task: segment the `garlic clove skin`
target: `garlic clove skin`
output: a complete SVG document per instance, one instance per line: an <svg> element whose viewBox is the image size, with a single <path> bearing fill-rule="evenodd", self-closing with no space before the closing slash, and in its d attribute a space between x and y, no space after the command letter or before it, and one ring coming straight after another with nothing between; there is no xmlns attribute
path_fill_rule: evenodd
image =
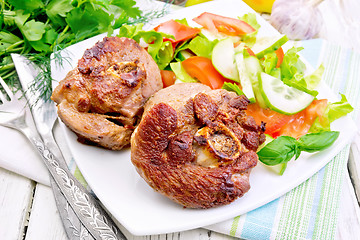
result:
<svg viewBox="0 0 360 240"><path fill-rule="evenodd" d="M289 39L294 40L298 40L309 39L313 38L317 36L321 30L323 24L323 19L319 10L316 6L320 3L317 1L314 5L314 1L300 0L276 0L273 5L272 10L270 17L270 23L281 33L287 35Z"/></svg>

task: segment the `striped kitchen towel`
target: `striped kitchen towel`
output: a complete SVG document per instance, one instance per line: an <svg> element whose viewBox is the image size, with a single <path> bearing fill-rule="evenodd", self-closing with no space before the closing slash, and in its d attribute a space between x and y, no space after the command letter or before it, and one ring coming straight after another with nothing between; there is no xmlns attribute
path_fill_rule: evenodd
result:
<svg viewBox="0 0 360 240"><path fill-rule="evenodd" d="M205 227L208 229L244 239L260 240L267 239L334 239L337 226L338 213L343 180L345 171L347 171L347 164L350 146L348 145L322 169L309 179L294 189L283 196L259 208L247 213L224 222ZM355 121L359 112L360 90L360 55L349 49L345 49L340 46L332 44L324 40L316 39L298 42L305 48L301 52L302 56L315 68L321 63L325 66L325 70L323 78L331 89L336 93L341 93L345 94L348 100L355 109L350 115Z"/></svg>

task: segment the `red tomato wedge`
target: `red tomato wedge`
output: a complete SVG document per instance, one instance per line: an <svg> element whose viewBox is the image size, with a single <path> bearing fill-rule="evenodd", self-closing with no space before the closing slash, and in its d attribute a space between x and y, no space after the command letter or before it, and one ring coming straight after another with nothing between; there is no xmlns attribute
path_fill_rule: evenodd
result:
<svg viewBox="0 0 360 240"><path fill-rule="evenodd" d="M161 32L172 35L176 38L174 39L170 38L166 39L172 42L172 43L176 43L182 41L192 38L201 31L197 28L193 28L175 21L176 20L169 20L169 21L162 23L153 29L156 30L154 31Z"/></svg>
<svg viewBox="0 0 360 240"><path fill-rule="evenodd" d="M192 20L194 21L210 31L215 32L221 32L231 36L234 36L247 34L256 31L252 26L245 22L241 20L233 18L221 16L207 12L203 13Z"/></svg>
<svg viewBox="0 0 360 240"><path fill-rule="evenodd" d="M195 79L199 80L202 83L209 86L213 89L220 89L223 85L224 81L229 81L221 75L214 67L211 60L209 58L198 56L193 56L183 61L182 64L183 67L188 74Z"/></svg>
<svg viewBox="0 0 360 240"><path fill-rule="evenodd" d="M284 56L284 52L281 46L280 48L278 48L275 52L277 56L278 60L276 67L277 68L279 68L283 60Z"/></svg>
<svg viewBox="0 0 360 240"><path fill-rule="evenodd" d="M174 84L176 80L176 76L174 72L169 70L160 70L162 80L163 84L163 86L164 88L170 86Z"/></svg>
<svg viewBox="0 0 360 240"><path fill-rule="evenodd" d="M320 122L328 102L325 98L320 100L314 100L307 108L300 112L296 114L292 115L286 115L273 111L269 109L265 109L261 108L258 104L250 104L246 110L247 114L254 117L255 121L260 125L261 121L266 123L266 129L265 133L275 138L282 135L291 136L297 138L307 133L314 122L316 118L320 117Z"/></svg>

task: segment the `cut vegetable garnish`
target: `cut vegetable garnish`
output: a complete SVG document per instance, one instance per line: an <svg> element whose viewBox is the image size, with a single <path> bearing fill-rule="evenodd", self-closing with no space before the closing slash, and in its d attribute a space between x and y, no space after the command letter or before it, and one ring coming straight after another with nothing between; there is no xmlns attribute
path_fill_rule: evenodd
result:
<svg viewBox="0 0 360 240"><path fill-rule="evenodd" d="M259 80L259 85L262 96L266 104L269 108L273 110L284 114L291 115L301 111L311 104L314 99L313 96L297 89L284 84L281 80L263 72L261 72Z"/></svg>
<svg viewBox="0 0 360 240"><path fill-rule="evenodd" d="M222 40L221 40L214 46L212 54L212 62L217 71L225 77L234 81L239 82L239 77L238 72L235 61L235 53L234 44L231 38L227 38Z"/></svg>
<svg viewBox="0 0 360 240"><path fill-rule="evenodd" d="M256 102L255 96L252 85L251 80L247 71L247 68L244 59L244 55L243 51L246 51L245 48L241 48L243 49L235 54L235 59L239 75L240 83L242 87L242 90L247 98L251 101L249 102Z"/></svg>
<svg viewBox="0 0 360 240"><path fill-rule="evenodd" d="M261 58L267 53L273 52L280 48L283 45L288 41L288 39L286 35L281 35L277 37L258 37L255 43L252 47L252 50L256 55L259 59Z"/></svg>

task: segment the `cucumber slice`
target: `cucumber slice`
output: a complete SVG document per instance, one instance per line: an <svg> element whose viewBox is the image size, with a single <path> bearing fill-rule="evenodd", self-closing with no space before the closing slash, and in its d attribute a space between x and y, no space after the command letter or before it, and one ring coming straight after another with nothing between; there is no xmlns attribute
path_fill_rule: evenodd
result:
<svg viewBox="0 0 360 240"><path fill-rule="evenodd" d="M291 115L301 111L311 104L314 99L312 95L289 86L283 83L281 80L263 72L261 72L259 80L259 85L261 93L266 104L269 108L273 110L287 115Z"/></svg>
<svg viewBox="0 0 360 240"><path fill-rule="evenodd" d="M252 103L256 102L255 96L250 78L248 74L244 59L244 52L243 54L244 49L243 49L235 54L235 59L237 67L239 74L240 83L242 87L242 90L245 95Z"/></svg>
<svg viewBox="0 0 360 240"><path fill-rule="evenodd" d="M260 107L264 108L268 107L267 106L263 98L259 88L259 83L260 73L264 71L263 70L258 59L254 56L244 56L244 60L246 68L247 74L251 82L256 101L259 105Z"/></svg>
<svg viewBox="0 0 360 240"><path fill-rule="evenodd" d="M264 166L271 171L279 175L283 175L284 171L286 170L287 164L288 163L280 163L282 164L273 165L275 166L270 166L263 164L263 166Z"/></svg>
<svg viewBox="0 0 360 240"><path fill-rule="evenodd" d="M282 36L274 37L259 37L257 38L255 43L252 47L251 49L259 59L263 58L266 53L268 53L272 52L276 50L286 43L288 41L288 37L285 35L280 35Z"/></svg>
<svg viewBox="0 0 360 240"><path fill-rule="evenodd" d="M239 76L235 61L235 51L233 41L231 38L227 38L220 40L214 47L212 53L212 62L216 70L222 75L226 78L230 79L234 81L239 82Z"/></svg>

